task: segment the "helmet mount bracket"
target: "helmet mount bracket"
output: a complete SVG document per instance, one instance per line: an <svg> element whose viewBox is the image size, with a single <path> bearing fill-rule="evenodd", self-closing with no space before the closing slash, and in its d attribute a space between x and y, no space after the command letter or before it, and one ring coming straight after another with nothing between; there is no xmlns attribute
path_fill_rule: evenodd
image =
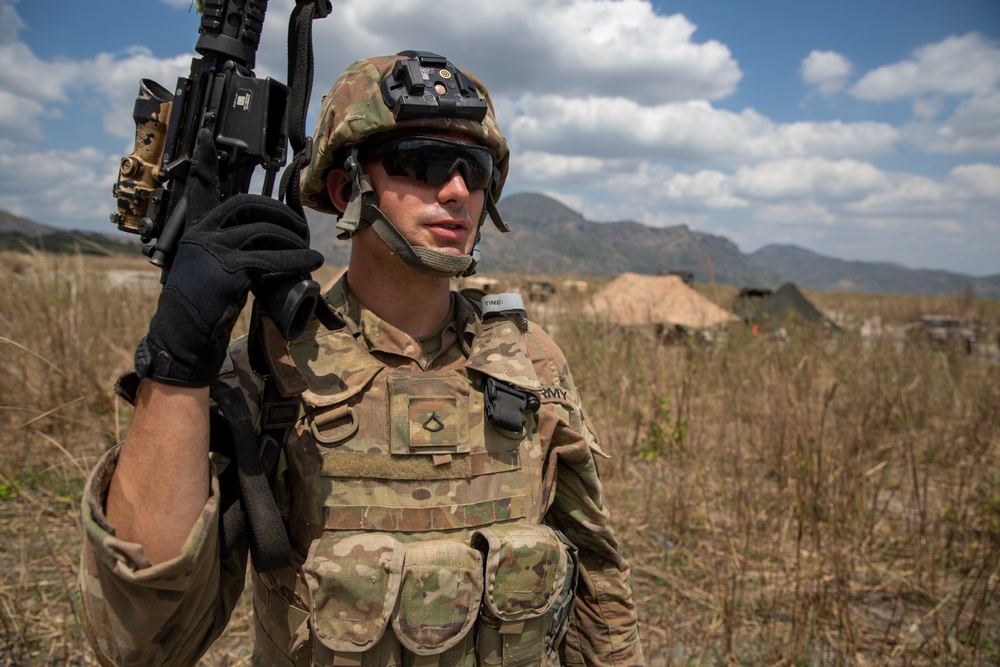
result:
<svg viewBox="0 0 1000 667"><path fill-rule="evenodd" d="M482 122L488 112L488 105L474 85L444 57L427 51L403 51L397 55L405 57L395 63L391 73L382 80L380 88L386 106L392 109L396 122L420 118L454 118Z"/></svg>

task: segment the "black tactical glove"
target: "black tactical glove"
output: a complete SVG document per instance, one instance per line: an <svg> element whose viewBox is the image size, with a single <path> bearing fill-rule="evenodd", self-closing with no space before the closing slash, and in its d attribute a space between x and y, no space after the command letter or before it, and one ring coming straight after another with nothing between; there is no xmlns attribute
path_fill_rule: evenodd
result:
<svg viewBox="0 0 1000 667"><path fill-rule="evenodd" d="M137 375L170 384L196 387L209 385L217 374L224 360L233 327L246 302L249 289L277 279L301 276L319 267L324 259L319 252L309 249L309 231L306 221L281 202L261 195L238 194L219 205L217 159L210 132L203 130L194 149L195 157L186 188L188 203L186 229L178 245L147 334L139 343L135 356Z"/></svg>

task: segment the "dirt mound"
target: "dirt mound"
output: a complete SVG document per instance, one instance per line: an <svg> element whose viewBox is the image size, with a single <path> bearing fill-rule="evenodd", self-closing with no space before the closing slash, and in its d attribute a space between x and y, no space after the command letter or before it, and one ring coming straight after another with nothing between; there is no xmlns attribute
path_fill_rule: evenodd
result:
<svg viewBox="0 0 1000 667"><path fill-rule="evenodd" d="M584 309L584 314L599 317L618 324L627 325L658 325L677 326L694 329L704 329L739 320L736 316L707 299L685 284L681 278L675 275L649 276L625 272L595 293L590 302Z"/></svg>

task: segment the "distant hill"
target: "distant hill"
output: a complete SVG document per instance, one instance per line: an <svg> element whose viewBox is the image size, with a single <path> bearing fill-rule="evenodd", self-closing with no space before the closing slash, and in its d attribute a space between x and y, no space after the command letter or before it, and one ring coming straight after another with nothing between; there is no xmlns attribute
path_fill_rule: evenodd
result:
<svg viewBox="0 0 1000 667"><path fill-rule="evenodd" d="M627 272L655 275L671 271L692 271L695 281L744 286L777 287L787 281L807 289L855 292L944 295L960 292L971 283L979 296L1000 297L1000 275L981 278L945 271L914 270L888 263L847 261L831 258L790 245L771 245L747 255L725 237L694 231L684 225L656 229L633 221L596 223L557 201L541 194L519 193L502 199L498 207L512 231L502 235L489 223L483 233L480 273L512 273L611 277ZM335 240L334 218L309 212L314 247L323 252L330 264L345 267L349 258L349 243Z"/></svg>
<svg viewBox="0 0 1000 667"><path fill-rule="evenodd" d="M654 228L634 222L597 223L585 220L583 216L550 197L538 194L523 193L503 198L498 207L512 231L501 235L489 221L482 235L480 273L499 272L554 275L573 274L584 276L614 276L624 272L652 274L673 270L691 271L698 282L711 281L710 264L717 282L732 284L758 281L780 282L780 276L756 265L726 238L692 231L686 227ZM349 259L349 243L337 241L333 217L308 212L312 233L312 245L326 256L328 263L343 267Z"/></svg>
<svg viewBox="0 0 1000 667"><path fill-rule="evenodd" d="M5 251L26 252L31 249L55 253L108 254L126 254L139 253L140 247L137 238L133 239L123 234L105 234L90 232L65 230L47 225L0 210L0 250Z"/></svg>
<svg viewBox="0 0 1000 667"><path fill-rule="evenodd" d="M808 288L829 291L854 292L875 292L905 294L942 294L961 293L970 283L977 295L989 297L1000 297L1000 275L977 278L972 276L940 270L910 269L899 264L880 262L847 261L828 257L793 245L768 245L748 255L754 262L771 269Z"/></svg>
<svg viewBox="0 0 1000 667"><path fill-rule="evenodd" d="M709 282L712 278L719 283L738 284L749 282L779 282L781 276L753 263L732 241L723 237L690 230L687 226L655 228L630 221L598 223L585 220L580 214L545 196L536 194L517 194L503 199L498 207L513 231L500 235L492 227L484 231L482 243L482 272L496 271L553 274L567 274L612 276L628 272L654 275L673 270L692 271L696 281Z"/></svg>
<svg viewBox="0 0 1000 667"><path fill-rule="evenodd" d="M692 271L695 281L741 286L775 287L790 281L802 288L833 291L937 295L960 293L970 284L978 296L1000 298L1000 274L980 278L948 271L914 270L892 263L839 260L791 245L770 245L746 255L729 239L680 226L654 228L632 221L598 223L586 220L581 214L545 195L521 193L503 198L498 207L513 231L500 235L490 223L483 232L481 273L510 273L612 277L627 272L653 275L673 271ZM0 210L0 249L24 250L27 246L53 252L116 253L138 253L138 239L121 233L65 232ZM350 243L337 240L334 217L308 211L313 247L323 253L329 265L341 267L348 263Z"/></svg>
<svg viewBox="0 0 1000 667"><path fill-rule="evenodd" d="M32 220L18 216L4 210L0 210L0 235L15 234L27 237L34 236L38 236L56 232L56 228L36 222Z"/></svg>
<svg viewBox="0 0 1000 667"><path fill-rule="evenodd" d="M653 228L634 222L595 223L587 221L579 213L544 195L524 193L510 196L499 202L500 211L513 229L503 236L487 229L482 242L483 272L496 271L613 276L627 271L652 274L673 270L690 270L698 282L708 282L710 269L717 283L741 286L750 285L776 287L785 282L792 282L804 288L833 291L907 294L945 295L963 291L970 283L978 296L1000 297L1000 275L979 278L954 272L910 269L897 264L839 260L790 245L770 245L751 254L744 254L728 238L690 230L687 226Z"/></svg>

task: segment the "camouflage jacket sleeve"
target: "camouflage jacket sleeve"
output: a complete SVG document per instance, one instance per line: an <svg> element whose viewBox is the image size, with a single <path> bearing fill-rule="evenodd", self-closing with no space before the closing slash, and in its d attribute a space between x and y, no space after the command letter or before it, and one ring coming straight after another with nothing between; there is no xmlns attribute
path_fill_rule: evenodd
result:
<svg viewBox="0 0 1000 667"><path fill-rule="evenodd" d="M579 575L575 608L562 653L562 664L599 667L644 665L639 638L637 616L630 586L630 567L618 551L618 542L611 525L594 456L605 456L585 416L565 358L553 341L538 327L531 324L525 340L542 387L539 426L541 436L548 449L545 473L546 521L559 529L579 550Z"/></svg>
<svg viewBox="0 0 1000 667"><path fill-rule="evenodd" d="M210 495L179 556L167 562L151 565L141 545L120 540L104 513L106 496L118 459L120 445L108 451L99 461L87 482L82 503L84 537L79 580L80 606L88 639L102 665L193 665L222 632L243 589L248 551L245 544L220 556L219 506L220 502L219 470L226 460L213 454Z"/></svg>

